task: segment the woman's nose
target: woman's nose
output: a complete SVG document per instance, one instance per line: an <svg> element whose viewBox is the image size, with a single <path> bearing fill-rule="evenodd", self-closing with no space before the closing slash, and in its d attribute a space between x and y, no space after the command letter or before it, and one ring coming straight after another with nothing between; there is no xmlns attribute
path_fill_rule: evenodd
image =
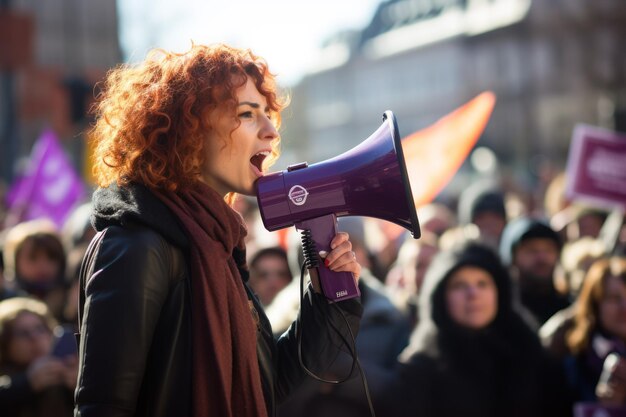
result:
<svg viewBox="0 0 626 417"><path fill-rule="evenodd" d="M261 132L261 137L262 139L271 140L278 138L278 132L272 121L269 117L264 118L265 122Z"/></svg>

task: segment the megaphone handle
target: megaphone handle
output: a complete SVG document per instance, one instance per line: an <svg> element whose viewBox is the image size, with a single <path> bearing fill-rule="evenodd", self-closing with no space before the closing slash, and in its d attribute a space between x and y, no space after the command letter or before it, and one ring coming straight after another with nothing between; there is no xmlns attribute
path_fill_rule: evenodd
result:
<svg viewBox="0 0 626 417"><path fill-rule="evenodd" d="M327 298L332 301L340 301L360 296L360 292L353 275L349 272L335 272L326 267L322 262L318 262L317 268L322 291ZM303 231L308 230L310 236L314 243L318 253L321 251L331 252L330 243L337 233L337 220L334 214L306 220L295 224L296 229Z"/></svg>

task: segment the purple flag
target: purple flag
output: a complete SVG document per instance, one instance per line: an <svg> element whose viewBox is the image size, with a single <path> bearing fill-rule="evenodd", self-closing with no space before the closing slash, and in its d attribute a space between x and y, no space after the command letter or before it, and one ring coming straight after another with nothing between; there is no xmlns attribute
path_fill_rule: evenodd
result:
<svg viewBox="0 0 626 417"><path fill-rule="evenodd" d="M12 207L16 201L19 196L22 185L24 183L25 177L23 174L20 174L14 178L13 182L10 187L5 196L5 202L7 207Z"/></svg>
<svg viewBox="0 0 626 417"><path fill-rule="evenodd" d="M60 145L53 131L45 130L35 144L32 151L27 172L19 181L14 189L13 199L10 209L10 216L19 221L31 220L38 218L50 218L60 229L74 207L82 202L85 192L84 186Z"/></svg>

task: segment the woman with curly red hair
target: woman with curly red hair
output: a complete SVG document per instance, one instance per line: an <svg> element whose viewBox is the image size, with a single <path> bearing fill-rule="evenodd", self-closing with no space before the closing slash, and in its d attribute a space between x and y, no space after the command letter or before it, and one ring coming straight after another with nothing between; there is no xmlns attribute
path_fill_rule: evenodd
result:
<svg viewBox="0 0 626 417"><path fill-rule="evenodd" d="M96 108L96 123L91 135L95 145L95 172L100 188L94 193L92 222L98 232L86 254L81 268L80 333L80 364L76 397L76 416L273 416L276 404L306 377L299 365L295 325L275 342L270 325L258 300L248 286L244 239L247 230L240 216L230 206L236 193L254 195L254 183L278 156L280 112L285 105L265 62L249 51L222 45L206 46L194 45L188 52L180 54L157 50L138 66L122 66L109 73ZM304 331L302 344L305 363L318 371L330 364L338 353L338 337L328 330L327 319L347 333L346 323L319 292L310 287L301 305ZM327 259L330 269L360 274L360 266L354 259L348 235L340 232L333 240ZM339 302L352 328L357 329L361 311L359 300Z"/></svg>

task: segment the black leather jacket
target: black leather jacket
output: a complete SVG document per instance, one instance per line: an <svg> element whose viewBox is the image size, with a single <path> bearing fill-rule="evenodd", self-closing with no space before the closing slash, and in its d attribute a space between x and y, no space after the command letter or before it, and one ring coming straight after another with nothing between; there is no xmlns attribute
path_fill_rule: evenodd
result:
<svg viewBox="0 0 626 417"><path fill-rule="evenodd" d="M190 416L192 360L191 347L191 288L186 249L176 222L162 204L149 194L139 198L135 195L128 199L122 194L114 198L124 200L121 209L110 211L110 201L106 202L108 212L99 207L97 191L94 197L96 212L95 225L100 231L93 240L84 258L80 278L84 288L81 292L79 377L75 397L76 403L75 416L146 416L157 417ZM260 316L257 338L257 350L263 388L269 416L275 415L275 406L306 378L299 364L294 325L276 341L273 337L269 322L260 304L246 284L248 294ZM325 298L309 289L300 309L303 319L303 355L309 368L320 372L330 365L338 353L341 345L340 338L328 329L328 318L345 333L348 328L337 310L327 303ZM358 299L337 303L347 316L353 332L357 331L362 309ZM243 280L247 281L246 271L241 271ZM98 219L98 210L104 214Z"/></svg>

